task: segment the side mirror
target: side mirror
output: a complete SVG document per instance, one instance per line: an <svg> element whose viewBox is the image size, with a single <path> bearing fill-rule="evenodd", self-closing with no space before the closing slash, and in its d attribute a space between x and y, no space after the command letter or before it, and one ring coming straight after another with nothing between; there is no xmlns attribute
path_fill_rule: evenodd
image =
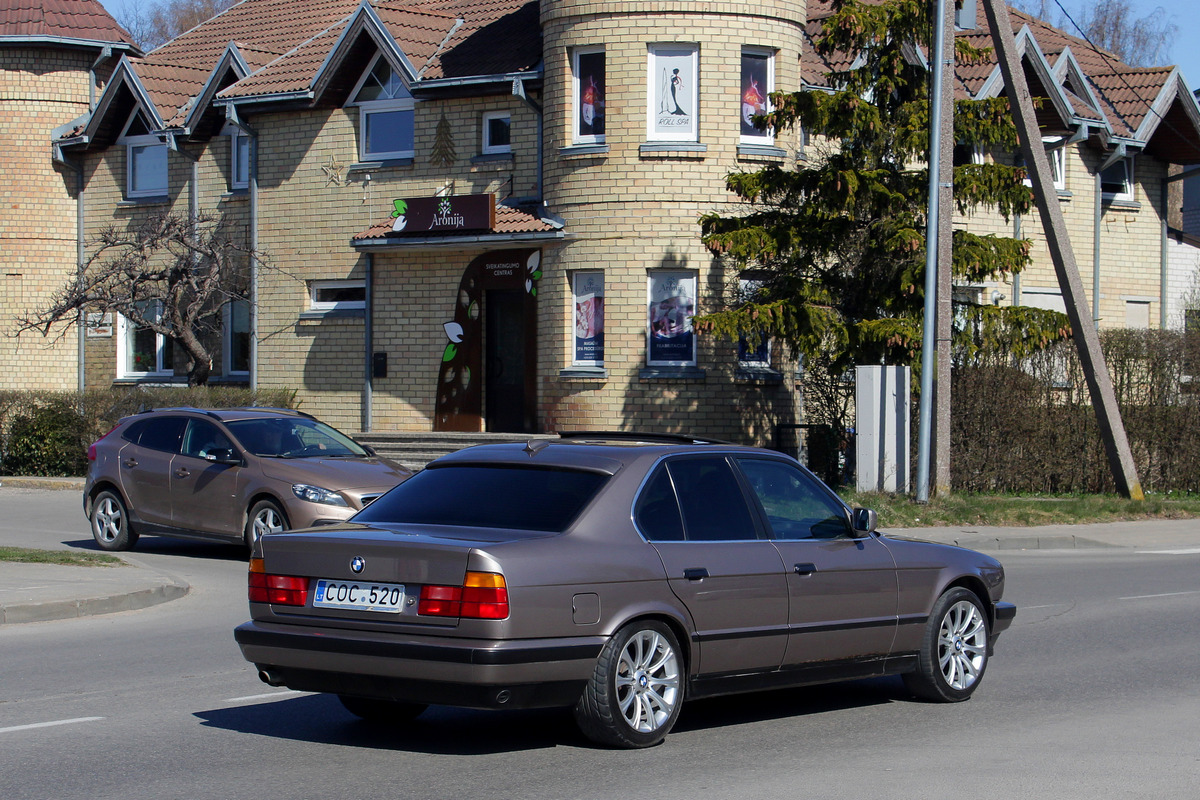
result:
<svg viewBox="0 0 1200 800"><path fill-rule="evenodd" d="M856 508L851 511L852 527L856 533L865 534L869 534L873 532L877 529L878 521L877 514L874 510L863 508Z"/></svg>
<svg viewBox="0 0 1200 800"><path fill-rule="evenodd" d="M372 447L368 445L361 445L366 452L368 456L373 457L377 457L377 451Z"/></svg>
<svg viewBox="0 0 1200 800"><path fill-rule="evenodd" d="M242 465L242 460L235 450L228 448L216 448L211 450L204 456L207 461L227 465Z"/></svg>

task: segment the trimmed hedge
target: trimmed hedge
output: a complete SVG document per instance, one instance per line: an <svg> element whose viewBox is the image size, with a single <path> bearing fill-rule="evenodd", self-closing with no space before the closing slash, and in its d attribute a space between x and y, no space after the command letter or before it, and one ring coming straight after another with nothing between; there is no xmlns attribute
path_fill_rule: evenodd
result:
<svg viewBox="0 0 1200 800"><path fill-rule="evenodd" d="M294 390L252 390L232 387L134 387L127 390L72 392L0 391L0 475L59 476L83 476L87 469L86 452L89 445L112 428L123 417L151 408L187 406L206 408L238 407L243 406L294 407Z"/></svg>

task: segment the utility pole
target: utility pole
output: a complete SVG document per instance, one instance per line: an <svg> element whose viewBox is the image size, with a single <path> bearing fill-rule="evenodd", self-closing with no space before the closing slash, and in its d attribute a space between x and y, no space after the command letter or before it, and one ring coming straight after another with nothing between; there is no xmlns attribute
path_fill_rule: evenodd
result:
<svg viewBox="0 0 1200 800"><path fill-rule="evenodd" d="M1021 148L1031 178L1035 201L1040 213L1049 250L1053 261L1105 449L1118 491L1132 499L1140 500L1144 498L1094 322L1089 311L1077 265L1053 182L1024 71L1016 45L1005 0L983 0L984 6L1017 129Z"/></svg>
<svg viewBox="0 0 1200 800"><path fill-rule="evenodd" d="M935 375L933 448L934 452L933 495L948 495L951 488L950 456L951 442L952 326L953 198L954 100L955 62L955 2L947 0L941 10L941 18L934 22L942 27L943 50L941 61L930 66L942 71L941 98L942 112L939 119L940 150L938 188L939 211L937 229L936 371Z"/></svg>

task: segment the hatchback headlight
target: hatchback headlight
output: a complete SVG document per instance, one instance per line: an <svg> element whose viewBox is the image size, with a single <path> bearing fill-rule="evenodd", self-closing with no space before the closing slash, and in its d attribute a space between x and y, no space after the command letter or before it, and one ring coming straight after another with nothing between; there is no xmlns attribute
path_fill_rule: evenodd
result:
<svg viewBox="0 0 1200 800"><path fill-rule="evenodd" d="M349 507L348 503L340 494L321 487L303 484L295 484L291 487L293 492L299 499L309 502L344 507Z"/></svg>

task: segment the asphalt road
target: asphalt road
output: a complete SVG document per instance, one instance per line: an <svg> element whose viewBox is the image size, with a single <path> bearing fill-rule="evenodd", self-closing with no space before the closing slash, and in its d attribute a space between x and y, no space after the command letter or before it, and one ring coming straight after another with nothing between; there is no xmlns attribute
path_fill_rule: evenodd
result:
<svg viewBox="0 0 1200 800"><path fill-rule="evenodd" d="M144 538L134 557L183 577L193 588L185 598L148 609L88 618L0 627L0 799L190 798L751 798L1065 798L1194 796L1200 776L1200 624L1200 553L1148 553L1122 549L1005 553L1010 598L1020 609L975 697L963 705L936 705L911 701L896 678L700 701L686 706L679 724L663 745L642 752L596 750L580 737L566 712L477 712L435 708L400 730L379 730L353 718L333 698L274 690L259 682L232 640L232 627L246 618L243 553L237 548ZM90 547L76 492L7 498L0 514L0 542L29 546Z"/></svg>

